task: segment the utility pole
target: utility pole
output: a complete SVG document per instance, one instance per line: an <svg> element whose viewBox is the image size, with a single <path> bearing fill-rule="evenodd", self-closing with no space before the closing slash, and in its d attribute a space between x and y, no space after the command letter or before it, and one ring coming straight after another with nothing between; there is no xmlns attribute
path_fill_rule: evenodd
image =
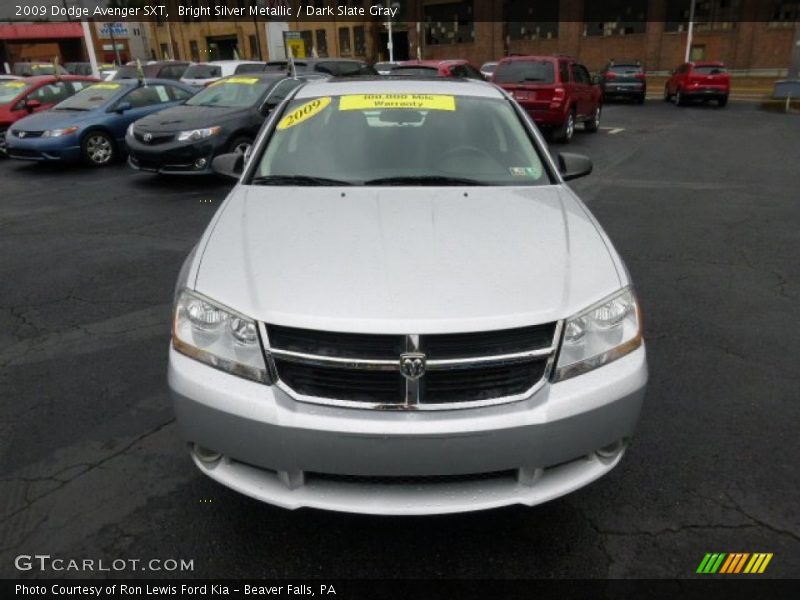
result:
<svg viewBox="0 0 800 600"><path fill-rule="evenodd" d="M394 62L393 43L393 39L392 18L390 14L387 19L388 42L387 43L389 62ZM387 8L390 8L390 0L386 0L386 4Z"/></svg>
<svg viewBox="0 0 800 600"><path fill-rule="evenodd" d="M800 21L796 21L794 25L794 37L792 50L789 69L788 70L788 80L800 80Z"/></svg>
<svg viewBox="0 0 800 600"><path fill-rule="evenodd" d="M688 27L687 40L685 52L685 58L684 62L689 62L692 42L694 21L696 0L691 0L689 20Z"/></svg>

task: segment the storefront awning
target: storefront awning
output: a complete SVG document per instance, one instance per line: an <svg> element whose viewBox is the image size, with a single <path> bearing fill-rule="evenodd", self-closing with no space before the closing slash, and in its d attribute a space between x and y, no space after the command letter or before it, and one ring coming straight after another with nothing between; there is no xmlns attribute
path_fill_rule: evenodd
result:
<svg viewBox="0 0 800 600"><path fill-rule="evenodd" d="M41 23L19 24L0 24L0 40L33 40L52 39L79 38L83 37L83 31L80 22L67 22L65 23Z"/></svg>

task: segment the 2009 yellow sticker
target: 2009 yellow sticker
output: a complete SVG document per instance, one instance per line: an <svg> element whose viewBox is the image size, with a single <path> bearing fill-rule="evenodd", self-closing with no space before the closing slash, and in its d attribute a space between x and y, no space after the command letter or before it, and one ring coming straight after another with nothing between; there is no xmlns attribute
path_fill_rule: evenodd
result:
<svg viewBox="0 0 800 600"><path fill-rule="evenodd" d="M212 86L216 85L225 84L238 84L253 85L257 83L260 79L253 77L231 77L226 79L216 81L211 84Z"/></svg>
<svg viewBox="0 0 800 600"><path fill-rule="evenodd" d="M11 81L3 84L2 87L13 88L22 88L28 85L24 82Z"/></svg>
<svg viewBox="0 0 800 600"><path fill-rule="evenodd" d="M456 111L455 97L450 95L426 94L365 94L361 95L348 95L340 97L339 110L362 110L388 108L393 109L407 109Z"/></svg>
<svg viewBox="0 0 800 600"><path fill-rule="evenodd" d="M120 88L120 84L106 83L97 83L90 86L93 89L107 89L112 90Z"/></svg>
<svg viewBox="0 0 800 600"><path fill-rule="evenodd" d="M313 117L323 111L331 102L331 97L320 97L303 104L286 115L278 124L277 129L282 130L292 127Z"/></svg>

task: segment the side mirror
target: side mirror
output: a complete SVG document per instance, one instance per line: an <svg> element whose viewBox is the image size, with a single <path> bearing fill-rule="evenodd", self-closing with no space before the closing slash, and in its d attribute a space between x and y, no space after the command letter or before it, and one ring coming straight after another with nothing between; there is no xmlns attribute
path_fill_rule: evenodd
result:
<svg viewBox="0 0 800 600"><path fill-rule="evenodd" d="M25 101L25 108L30 111L32 111L36 109L41 107L41 103L39 100L35 99L30 99Z"/></svg>
<svg viewBox="0 0 800 600"><path fill-rule="evenodd" d="M579 178L590 174L593 169L592 161L587 157L583 155L574 153L559 153L557 157L558 166L563 179L567 181Z"/></svg>
<svg viewBox="0 0 800 600"><path fill-rule="evenodd" d="M131 110L132 106L129 102L122 102L117 105L115 111L121 114L126 111Z"/></svg>
<svg viewBox="0 0 800 600"><path fill-rule="evenodd" d="M260 113L265 116L269 115L279 104L268 100L261 106Z"/></svg>
<svg viewBox="0 0 800 600"><path fill-rule="evenodd" d="M215 173L237 179L240 177L243 171L245 160L244 153L236 152L219 155L212 160L211 168Z"/></svg>

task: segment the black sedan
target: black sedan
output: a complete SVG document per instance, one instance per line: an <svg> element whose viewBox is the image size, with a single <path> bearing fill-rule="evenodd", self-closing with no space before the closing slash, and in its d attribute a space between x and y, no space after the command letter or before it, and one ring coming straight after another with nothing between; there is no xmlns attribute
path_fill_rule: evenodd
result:
<svg viewBox="0 0 800 600"><path fill-rule="evenodd" d="M211 84L182 104L137 121L128 128L125 140L129 155L129 163L134 169L165 174L210 174L212 159L219 154L230 152L247 153L267 115L295 88L309 78L303 77L289 78L282 74L270 73L249 73L245 75L236 75L221 79Z"/></svg>

